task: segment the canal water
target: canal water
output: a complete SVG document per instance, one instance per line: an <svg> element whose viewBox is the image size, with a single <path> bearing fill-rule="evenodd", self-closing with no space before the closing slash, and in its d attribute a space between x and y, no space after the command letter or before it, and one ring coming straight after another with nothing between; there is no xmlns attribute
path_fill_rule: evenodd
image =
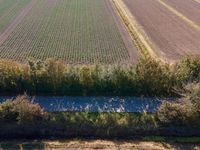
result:
<svg viewBox="0 0 200 150"><path fill-rule="evenodd" d="M29 99L32 100L37 103L41 106L47 111L77 111L98 112L144 112L142 111L150 112L154 112L160 105L163 101L168 100L166 99L151 98L139 97L81 97L74 97L66 96L62 97L54 96L36 96L38 97L33 97ZM2 102L6 100L7 99L12 99L15 97L7 96L0 96L0 102Z"/></svg>

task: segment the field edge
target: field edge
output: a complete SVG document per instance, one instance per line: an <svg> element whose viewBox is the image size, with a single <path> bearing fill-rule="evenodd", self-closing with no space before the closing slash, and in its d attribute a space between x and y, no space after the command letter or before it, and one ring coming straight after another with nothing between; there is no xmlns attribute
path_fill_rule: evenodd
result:
<svg viewBox="0 0 200 150"><path fill-rule="evenodd" d="M167 60L164 56L158 54L156 49L151 42L151 41L145 33L141 28L134 17L130 12L128 8L127 8L122 0L112 0L118 12L118 13L124 22L134 44L143 56L144 57L152 57L153 59L161 61L165 63L170 63L168 64L175 63L171 60Z"/></svg>

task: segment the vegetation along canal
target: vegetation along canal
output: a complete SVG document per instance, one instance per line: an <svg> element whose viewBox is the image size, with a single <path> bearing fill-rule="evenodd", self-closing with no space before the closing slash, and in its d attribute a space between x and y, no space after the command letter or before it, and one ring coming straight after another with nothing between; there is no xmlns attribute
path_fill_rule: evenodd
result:
<svg viewBox="0 0 200 150"><path fill-rule="evenodd" d="M47 111L78 111L99 112L141 112L145 111L148 112L153 112L159 107L163 100L163 99L154 98L134 97L80 97L60 96L61 97L55 96L38 96L33 98L34 102L38 103L41 106ZM9 96L1 96L0 98L0 102L2 102L6 100L7 99L12 99L15 97Z"/></svg>

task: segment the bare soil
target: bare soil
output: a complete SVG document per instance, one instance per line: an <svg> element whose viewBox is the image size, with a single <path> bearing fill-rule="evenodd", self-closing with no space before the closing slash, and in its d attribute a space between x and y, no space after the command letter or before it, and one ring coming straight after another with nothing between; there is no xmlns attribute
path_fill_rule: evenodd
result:
<svg viewBox="0 0 200 150"><path fill-rule="evenodd" d="M191 26L186 22L182 19L171 12L166 8L156 1L154 0L123 0L125 4L129 9L132 14L138 23L144 31L150 40L150 41L156 48L158 52L158 54L170 60L178 60L184 56L189 55L200 55L200 32Z"/></svg>
<svg viewBox="0 0 200 150"><path fill-rule="evenodd" d="M200 150L200 145L198 144L192 144L174 143L166 142L138 141L131 141L106 140L64 140L60 141L28 141L30 142L24 141L20 141L4 142L0 142L0 149L33 149L60 150L64 150L68 149L72 150L85 149L90 150L94 149L111 150L117 150L115 149L124 150L174 150Z"/></svg>
<svg viewBox="0 0 200 150"><path fill-rule="evenodd" d="M194 22L198 24L199 26L200 24L200 5L197 1L191 0L164 0L164 2L176 9L176 10L180 12L184 15L190 19Z"/></svg>
<svg viewBox="0 0 200 150"><path fill-rule="evenodd" d="M0 35L0 45L4 43L5 41L9 36L15 29L18 25L28 13L32 8L36 1L35 0L31 0L23 9L19 14L8 26Z"/></svg>

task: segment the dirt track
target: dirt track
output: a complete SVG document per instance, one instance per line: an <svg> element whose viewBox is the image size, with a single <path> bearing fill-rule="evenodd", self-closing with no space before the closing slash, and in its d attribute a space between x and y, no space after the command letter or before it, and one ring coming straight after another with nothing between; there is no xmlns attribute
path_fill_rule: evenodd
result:
<svg viewBox="0 0 200 150"><path fill-rule="evenodd" d="M132 14L136 19L138 23L147 35L148 37L156 48L158 50L158 54L165 57L166 58L172 60L179 60L182 56L189 55L200 55L200 32L193 28L186 22L182 19L171 12L166 8L156 1L154 0L124 0L124 2L129 9Z"/></svg>
<svg viewBox="0 0 200 150"><path fill-rule="evenodd" d="M0 45L4 43L5 41L9 36L15 29L18 25L28 13L31 9L35 3L36 2L35 0L31 0L23 9L20 13L10 24L4 31L4 32L0 34Z"/></svg>
<svg viewBox="0 0 200 150"><path fill-rule="evenodd" d="M193 0L164 0L165 3L171 6L184 15L190 19L194 22L198 24L199 26L200 24L200 4L197 2Z"/></svg>
<svg viewBox="0 0 200 150"><path fill-rule="evenodd" d="M59 150L64 150L68 149L73 150L78 150L82 149L93 150L99 149L104 150L155 150L200 150L200 145L198 144L189 144L191 143L186 144L167 142L162 142L142 141L135 141L129 140L125 141L121 140L65 140L45 141L29 141L25 140L27 141L18 141L0 142L0 149L32 149Z"/></svg>
<svg viewBox="0 0 200 150"><path fill-rule="evenodd" d="M89 141L85 140L87 141L69 141L65 143L66 142L50 142L46 144L46 149L62 150L67 149L75 150L80 149L86 149L90 150L94 149L111 150L117 150L115 149L122 150L174 150L179 149L184 150L193 149L198 150L200 149L199 145L195 144L178 144L162 142L154 142L148 141L150 142L140 141L119 141L115 140L111 141L101 140L93 140Z"/></svg>
<svg viewBox="0 0 200 150"><path fill-rule="evenodd" d="M137 51L138 51L136 47L134 46L130 36L127 31L124 24L123 25L122 21L117 13L118 13L116 9L114 7L113 2L112 4L111 0L106 1L107 3L108 10L109 10L113 17L118 28L124 42L129 53L130 58L130 62L132 63L136 63L139 57L139 55Z"/></svg>

